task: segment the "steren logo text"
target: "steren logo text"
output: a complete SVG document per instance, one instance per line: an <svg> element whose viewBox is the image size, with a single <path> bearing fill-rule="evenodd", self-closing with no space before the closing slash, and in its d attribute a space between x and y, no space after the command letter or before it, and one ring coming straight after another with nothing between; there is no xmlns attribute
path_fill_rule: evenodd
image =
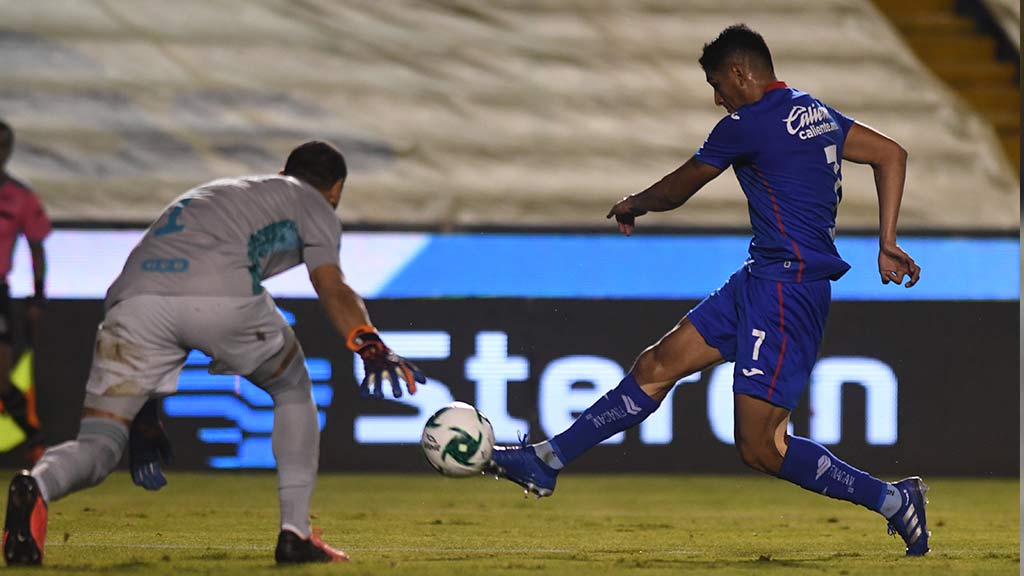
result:
<svg viewBox="0 0 1024 576"><path fill-rule="evenodd" d="M801 106L793 106L787 118L783 119L786 124L789 134L798 136L802 141L832 131L839 130L839 126L832 119L827 109L819 105L809 107Z"/></svg>

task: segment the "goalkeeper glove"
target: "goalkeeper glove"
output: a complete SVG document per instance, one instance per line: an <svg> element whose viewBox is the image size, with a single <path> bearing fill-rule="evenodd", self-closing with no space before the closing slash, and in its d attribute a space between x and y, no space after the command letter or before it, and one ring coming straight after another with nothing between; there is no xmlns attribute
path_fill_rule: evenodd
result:
<svg viewBox="0 0 1024 576"><path fill-rule="evenodd" d="M391 383L394 398L402 397L399 374L404 379L410 394L416 394L416 383L426 383L426 377L416 365L396 354L383 343L379 335L372 326L362 325L352 330L346 341L347 347L362 358L365 369L365 375L360 387L360 396L369 397L373 386L373 396L379 399L384 399L383 380L385 375Z"/></svg>
<svg viewBox="0 0 1024 576"><path fill-rule="evenodd" d="M132 480L137 485L148 490L158 490L168 483L162 471L161 463L169 465L173 463L173 453L170 442L159 419L156 400L149 400L136 416L130 429L129 446L129 461Z"/></svg>

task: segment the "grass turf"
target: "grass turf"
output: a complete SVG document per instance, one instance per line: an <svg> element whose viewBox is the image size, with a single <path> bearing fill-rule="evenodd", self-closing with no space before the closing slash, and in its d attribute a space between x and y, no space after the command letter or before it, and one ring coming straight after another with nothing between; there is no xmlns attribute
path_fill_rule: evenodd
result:
<svg viewBox="0 0 1024 576"><path fill-rule="evenodd" d="M606 475L564 474L554 497L538 501L524 498L517 486L490 478L448 479L433 475L322 474L313 501L314 525L323 529L324 540L351 555L351 564L276 568L272 562L277 525L276 480L272 474L208 473L172 473L168 487L155 494L134 487L125 473L116 473L100 486L52 504L44 567L30 574L181 574L413 574L420 575L539 574L786 574L886 575L895 574L1019 574L1019 479L970 479L926 478L931 487L928 514L932 552L927 558L904 558L902 540L888 536L882 518L854 505L817 496L777 480L760 476Z"/></svg>

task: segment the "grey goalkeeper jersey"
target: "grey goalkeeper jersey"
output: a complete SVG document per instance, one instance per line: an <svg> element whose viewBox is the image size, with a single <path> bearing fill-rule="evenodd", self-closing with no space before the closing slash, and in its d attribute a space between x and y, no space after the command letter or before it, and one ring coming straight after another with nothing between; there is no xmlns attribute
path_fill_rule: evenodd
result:
<svg viewBox="0 0 1024 576"><path fill-rule="evenodd" d="M304 262L310 271L324 264L339 264L341 224L329 202L314 188L292 177L272 175L216 180L192 189L175 200L150 227L129 256L123 271L108 290L105 305L108 309L124 299L140 294L214 296L250 296L262 293L261 281Z"/></svg>

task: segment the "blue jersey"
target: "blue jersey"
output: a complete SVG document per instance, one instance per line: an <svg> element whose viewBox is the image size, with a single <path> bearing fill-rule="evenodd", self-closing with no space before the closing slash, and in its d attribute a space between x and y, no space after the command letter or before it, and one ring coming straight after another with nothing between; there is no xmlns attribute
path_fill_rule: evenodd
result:
<svg viewBox="0 0 1024 576"><path fill-rule="evenodd" d="M834 244L836 210L842 197L841 164L844 141L854 121L809 95L778 82L769 86L761 100L740 108L717 124L696 154L699 160L724 170L731 164L747 199L753 238L750 244L748 266L753 276L785 282L797 282L840 278L850 267L839 255Z"/></svg>

